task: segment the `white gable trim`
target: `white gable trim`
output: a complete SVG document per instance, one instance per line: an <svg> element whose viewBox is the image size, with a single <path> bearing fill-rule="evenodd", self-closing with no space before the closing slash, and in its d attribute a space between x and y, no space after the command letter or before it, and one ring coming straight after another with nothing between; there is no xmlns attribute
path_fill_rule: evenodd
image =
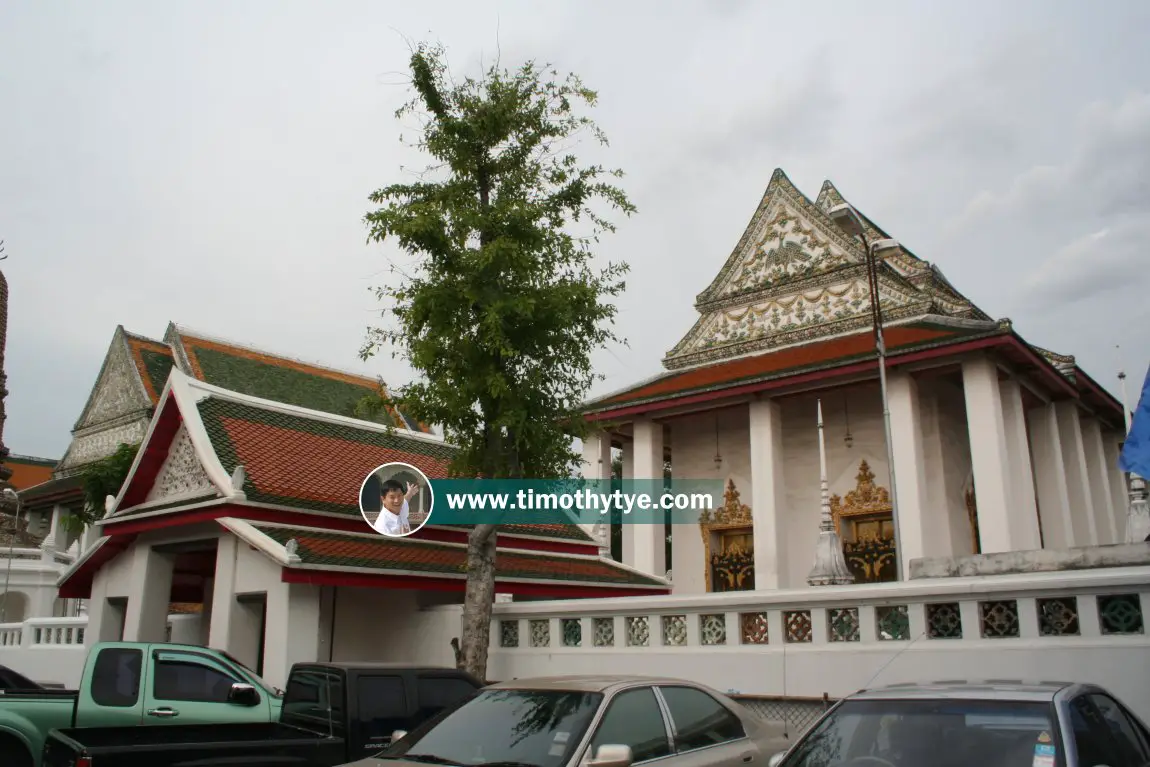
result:
<svg viewBox="0 0 1150 767"><path fill-rule="evenodd" d="M105 513L105 518L112 517L120 508L127 489L132 486L140 464L145 454L145 449L153 438L155 430L169 403L174 400L197 457L219 495L229 498L242 499L244 494L233 491L230 479L214 451L195 404L196 400L187 387L188 376L173 366L158 403L152 419L125 481L115 499L113 506Z"/></svg>

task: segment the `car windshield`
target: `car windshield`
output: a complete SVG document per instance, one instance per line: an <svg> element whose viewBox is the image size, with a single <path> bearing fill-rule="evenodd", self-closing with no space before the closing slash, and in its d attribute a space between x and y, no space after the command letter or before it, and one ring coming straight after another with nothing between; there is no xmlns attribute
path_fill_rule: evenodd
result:
<svg viewBox="0 0 1150 767"><path fill-rule="evenodd" d="M488 689L443 716L412 732L380 755L384 759L391 758L440 764L469 765L499 764L508 767L559 767L565 763L582 738L603 697L600 693L510 689Z"/></svg>
<svg viewBox="0 0 1150 767"><path fill-rule="evenodd" d="M1063 762L1055 757L1059 744L1052 722L1050 703L979 700L922 699L918 700L848 700L835 709L805 738L799 742L783 762L783 767L865 767L965 767L969 765L988 767L1032 767L1039 764L1050 767Z"/></svg>

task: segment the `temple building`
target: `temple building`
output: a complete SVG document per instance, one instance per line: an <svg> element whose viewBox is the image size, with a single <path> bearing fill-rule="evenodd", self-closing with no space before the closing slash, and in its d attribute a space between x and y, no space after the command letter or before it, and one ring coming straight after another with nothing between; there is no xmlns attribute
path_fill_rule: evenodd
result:
<svg viewBox="0 0 1150 767"><path fill-rule="evenodd" d="M87 548L99 537L96 528L89 528L82 536L66 519L84 507L82 475L87 467L113 454L121 444L136 446L142 442L171 369L176 369L193 378L244 393L341 415L353 415L358 403L367 395L380 392L383 384L378 380L308 364L192 331L170 322L161 340L129 332L122 326L117 327L84 407L73 427L71 443L60 461L31 486L19 487L25 526L34 538L24 542L53 552L56 559L71 561L66 553L75 545L75 551ZM432 431L425 425L415 423L399 412L390 411L374 419L426 434ZM187 612L196 608L183 604L173 607L173 612ZM15 472L22 469L9 459Z"/></svg>
<svg viewBox="0 0 1150 767"><path fill-rule="evenodd" d="M58 579L59 599L87 602L84 644L112 640L166 641L174 613L198 612L196 623L181 621L180 639L226 650L280 686L293 662L323 660L404 661L430 657L450 666L466 579L466 528L429 522L404 540L387 539L371 530L359 512L361 483L375 467L398 460L415 466L432 479L445 476L454 448L427 426L392 408L369 419L356 409L365 396L381 393L381 382L272 355L218 339L209 339L172 325L161 343L117 329L105 363L54 479L25 491L30 504L53 505L61 514L80 502L79 471L124 444L140 444L125 484L74 548L75 560ZM499 534L496 592L528 599L668 594L667 582L600 556L600 542L579 525L504 525Z"/></svg>
<svg viewBox="0 0 1150 767"><path fill-rule="evenodd" d="M642 571L662 575L671 570L675 594L807 587L820 525L820 468L816 411L821 402L833 521L855 584L896 579L896 557L906 573L911 560L1116 543L1123 541L1127 492L1116 458L1125 432L1122 406L1067 356L1036 347L1021 338L1008 319L993 319L957 290L935 265L917 256L860 213L861 240L831 217L849 206L829 180L812 202L777 169L752 219L711 284L697 298L698 321L664 357L665 373L586 403L585 412L602 430L584 443L584 476L607 479L613 451L621 451L625 478L658 478L667 459L674 479L721 479L727 494L697 524L673 526L672 562L665 562L662 526L623 525L623 562ZM867 249L872 249L887 353L888 401L896 498L892 496L872 315ZM896 501L902 551L896 550L891 500Z"/></svg>

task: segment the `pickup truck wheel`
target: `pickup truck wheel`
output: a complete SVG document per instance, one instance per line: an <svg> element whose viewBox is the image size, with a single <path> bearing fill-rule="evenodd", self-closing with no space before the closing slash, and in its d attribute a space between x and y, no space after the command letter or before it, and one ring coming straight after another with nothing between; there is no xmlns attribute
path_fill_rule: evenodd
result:
<svg viewBox="0 0 1150 767"><path fill-rule="evenodd" d="M32 767L33 763L31 755L23 744L10 736L0 736L0 765L7 767Z"/></svg>

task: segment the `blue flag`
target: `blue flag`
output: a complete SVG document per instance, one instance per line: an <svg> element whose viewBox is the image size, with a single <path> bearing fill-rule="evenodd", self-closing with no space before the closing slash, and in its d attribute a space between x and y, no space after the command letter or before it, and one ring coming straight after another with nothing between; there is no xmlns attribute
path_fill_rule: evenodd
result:
<svg viewBox="0 0 1150 767"><path fill-rule="evenodd" d="M1119 458L1119 469L1124 472L1134 473L1141 477L1150 479L1150 370L1149 368L1143 385L1138 405L1133 415L1130 430Z"/></svg>

